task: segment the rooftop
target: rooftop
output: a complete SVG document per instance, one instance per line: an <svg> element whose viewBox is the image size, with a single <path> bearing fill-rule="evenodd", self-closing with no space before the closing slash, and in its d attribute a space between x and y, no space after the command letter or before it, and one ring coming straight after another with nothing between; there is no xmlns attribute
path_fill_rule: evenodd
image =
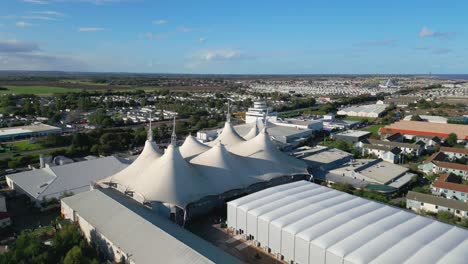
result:
<svg viewBox="0 0 468 264"><path fill-rule="evenodd" d="M54 166L7 175L14 183L31 196L37 199L42 199L42 197L59 197L64 191L76 193L88 190L91 183L112 175L127 167L128 164L124 163L120 159L113 156L74 163L58 166Z"/></svg>
<svg viewBox="0 0 468 264"><path fill-rule="evenodd" d="M452 199L447 199L442 197L426 194L410 191L409 191L406 197L408 199L414 200L419 202L428 203L436 205L442 206L459 210L468 211L468 203Z"/></svg>
<svg viewBox="0 0 468 264"><path fill-rule="evenodd" d="M372 133L367 131L353 130L349 130L335 134L336 135L344 136L355 137L359 137L366 136L371 134Z"/></svg>
<svg viewBox="0 0 468 264"><path fill-rule="evenodd" d="M434 164L439 167L451 169L457 170L468 171L468 165L456 163L440 161L433 161Z"/></svg>
<svg viewBox="0 0 468 264"><path fill-rule="evenodd" d="M460 148L446 147L442 146L441 148L440 146L440 151L443 152L459 153L460 154L468 155L468 149L464 148Z"/></svg>
<svg viewBox="0 0 468 264"><path fill-rule="evenodd" d="M433 182L432 185L433 187L447 189L461 192L468 193L468 185L454 182L449 181L452 176L453 178L453 174L447 173L442 175Z"/></svg>
<svg viewBox="0 0 468 264"><path fill-rule="evenodd" d="M468 126L464 125L454 124L448 124L434 123L414 121L399 121L381 128L381 132L386 134L391 133L399 132L403 134L418 135L423 135L438 136L446 138L450 133L455 133L459 139L468 139Z"/></svg>
<svg viewBox="0 0 468 264"><path fill-rule="evenodd" d="M346 152L338 149L324 146L317 146L313 148L302 147L297 149L293 154L296 157L313 164L328 164L348 157L352 157L352 154Z"/></svg>
<svg viewBox="0 0 468 264"><path fill-rule="evenodd" d="M171 263L241 263L233 257L221 251L214 246L186 230L159 216L154 212L122 194L112 189L96 189L91 191L82 193L71 197L64 198L62 202L70 207L105 237L124 252L130 255L130 259L136 263L152 263L156 262Z"/></svg>
<svg viewBox="0 0 468 264"><path fill-rule="evenodd" d="M52 130L61 131L61 128L41 123L42 124L38 124L23 126L19 126L3 128L0 128L0 137L13 135L29 133L40 132L50 131Z"/></svg>

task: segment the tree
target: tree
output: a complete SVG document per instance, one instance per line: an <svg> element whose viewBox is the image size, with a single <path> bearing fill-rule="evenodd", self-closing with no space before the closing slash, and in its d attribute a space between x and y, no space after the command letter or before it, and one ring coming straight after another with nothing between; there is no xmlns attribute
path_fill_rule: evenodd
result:
<svg viewBox="0 0 468 264"><path fill-rule="evenodd" d="M447 144L449 144L451 146L455 146L457 143L458 139L456 134L454 133L450 133L447 138Z"/></svg>
<svg viewBox="0 0 468 264"><path fill-rule="evenodd" d="M79 264L84 263L84 259L82 251L80 247L79 246L75 246L70 250L69 250L64 259L63 263L66 264Z"/></svg>
<svg viewBox="0 0 468 264"><path fill-rule="evenodd" d="M422 121L422 118L418 115L412 115L411 117L411 121Z"/></svg>

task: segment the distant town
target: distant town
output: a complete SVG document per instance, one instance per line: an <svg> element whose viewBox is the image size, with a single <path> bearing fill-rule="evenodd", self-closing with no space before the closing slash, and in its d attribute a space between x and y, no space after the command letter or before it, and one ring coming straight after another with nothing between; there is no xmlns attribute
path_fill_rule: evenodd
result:
<svg viewBox="0 0 468 264"><path fill-rule="evenodd" d="M182 75L40 72L6 72L0 72L0 251L8 264L18 261L16 253L26 250L19 243L39 243L43 251L62 252L48 258L58 260L66 253L59 242L60 237L78 235L74 243L86 243L88 263L148 263L157 258L170 263L336 263L366 263L396 256L395 263L417 257L404 251L410 243L420 259L438 259L440 263L461 263L466 257L468 236L468 80L461 78L441 78L429 75ZM371 260L367 249L376 253ZM442 253L439 247L444 243L448 243Z"/></svg>

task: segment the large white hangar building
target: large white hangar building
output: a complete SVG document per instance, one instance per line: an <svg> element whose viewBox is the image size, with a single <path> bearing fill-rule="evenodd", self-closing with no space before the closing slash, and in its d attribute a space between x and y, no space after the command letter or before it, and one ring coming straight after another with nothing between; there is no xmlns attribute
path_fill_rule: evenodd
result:
<svg viewBox="0 0 468 264"><path fill-rule="evenodd" d="M269 188L226 203L228 207L227 224L229 228L251 240L260 247L289 263L305 264L326 263L354 264L361 263L451 263L465 263L468 256L468 230L446 224L400 209L338 191L305 181L299 181Z"/></svg>
<svg viewBox="0 0 468 264"><path fill-rule="evenodd" d="M104 187L114 188L132 197L143 204L181 224L186 223L191 217L209 212L213 208L223 206L227 200L272 186L299 180L305 179L309 176L305 163L278 150L268 135L267 128L259 132L257 125L253 124L249 139L241 138L233 128L228 117L223 132L211 146L205 145L199 142L192 136L187 137L181 148L176 146L176 137L174 131L172 142L162 155L157 147L150 133L143 151L137 159L128 167L112 176L102 180L99 184Z"/></svg>

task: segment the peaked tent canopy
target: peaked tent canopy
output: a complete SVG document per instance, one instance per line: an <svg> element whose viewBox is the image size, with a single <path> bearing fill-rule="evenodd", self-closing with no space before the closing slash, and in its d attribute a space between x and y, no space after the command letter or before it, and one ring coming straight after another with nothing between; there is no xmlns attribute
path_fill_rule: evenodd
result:
<svg viewBox="0 0 468 264"><path fill-rule="evenodd" d="M221 133L218 138L215 139L215 140L208 143L209 146L214 146L219 142L223 143L228 149L232 146L236 145L245 141L235 130L230 122L231 121L226 121L223 129Z"/></svg>
<svg viewBox="0 0 468 264"><path fill-rule="evenodd" d="M249 140L254 138L255 137L259 134L259 129L257 123L257 122L252 123L254 124L252 128L244 137L245 140Z"/></svg>
<svg viewBox="0 0 468 264"><path fill-rule="evenodd" d="M258 181L252 175L253 170L250 166L250 162L248 162L248 158L244 158L228 152L222 143L217 143L213 148L192 159L190 163L194 165L201 173L204 176L211 182L212 182L219 194L231 190L246 187Z"/></svg>
<svg viewBox="0 0 468 264"><path fill-rule="evenodd" d="M170 144L162 157L156 160L148 167L144 171L132 190L142 196L147 201L155 201L173 204L183 208L188 204L201 198L213 194L217 192L211 187L209 182L194 169L182 156L178 148Z"/></svg>
<svg viewBox="0 0 468 264"><path fill-rule="evenodd" d="M286 175L295 174L307 174L306 165L301 161L293 157L291 157L278 150L268 135L266 129L265 129L254 138L234 146L230 149L231 152L240 156L257 159L256 164L258 164L256 167L260 174L271 175L267 179L280 174Z"/></svg>
<svg viewBox="0 0 468 264"><path fill-rule="evenodd" d="M197 155L206 151L210 149L210 147L200 142L194 137L190 135L189 134L180 148L180 152L183 157L188 159L192 158Z"/></svg>

